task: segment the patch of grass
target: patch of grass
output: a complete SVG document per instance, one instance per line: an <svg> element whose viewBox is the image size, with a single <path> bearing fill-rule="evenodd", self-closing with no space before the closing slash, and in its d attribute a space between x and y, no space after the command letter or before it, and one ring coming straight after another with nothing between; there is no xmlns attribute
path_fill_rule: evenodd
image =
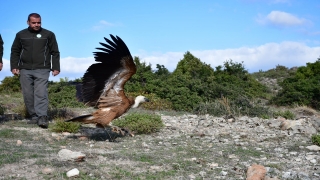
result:
<svg viewBox="0 0 320 180"><path fill-rule="evenodd" d="M14 130L10 129L1 129L0 132L0 138L8 138L13 137L14 133Z"/></svg>
<svg viewBox="0 0 320 180"><path fill-rule="evenodd" d="M279 116L287 119L291 119L291 120L295 119L295 114L292 112L288 110L284 110L286 111L275 111L274 113L274 117L279 117Z"/></svg>
<svg viewBox="0 0 320 180"><path fill-rule="evenodd" d="M282 171L282 168L280 164L276 164L272 163L274 164L267 164L264 166L277 169L281 171Z"/></svg>
<svg viewBox="0 0 320 180"><path fill-rule="evenodd" d="M3 166L1 165L6 164L18 162L25 157L25 154L21 152L17 152L13 151L9 152L8 151L5 153L1 152L0 155L0 166Z"/></svg>
<svg viewBox="0 0 320 180"><path fill-rule="evenodd" d="M27 137L28 133L26 130L21 130L5 129L0 129L0 138L14 139L23 138Z"/></svg>
<svg viewBox="0 0 320 180"><path fill-rule="evenodd" d="M245 149L238 147L236 148L235 148L230 151L228 151L228 153L238 155L236 156L243 157L261 157L259 156L263 155L263 153L259 151L251 149Z"/></svg>
<svg viewBox="0 0 320 180"><path fill-rule="evenodd" d="M81 124L82 123L72 122L65 122L62 120L57 120L51 125L50 123L49 129L54 132L66 132L75 133L79 131Z"/></svg>
<svg viewBox="0 0 320 180"><path fill-rule="evenodd" d="M152 160L152 156L147 155L143 154L142 154L138 156L136 156L136 160L143 162L145 162L152 163L153 161Z"/></svg>
<svg viewBox="0 0 320 180"><path fill-rule="evenodd" d="M311 139L313 144L316 145L320 146L320 134L316 134L318 135L313 135Z"/></svg>
<svg viewBox="0 0 320 180"><path fill-rule="evenodd" d="M177 171L175 170L162 171L152 172L148 170L148 171L136 173L131 172L120 167L117 167L111 171L110 172L111 176L112 175L111 179L138 179L136 180L144 179L148 180L159 179L172 179L177 173Z"/></svg>
<svg viewBox="0 0 320 180"><path fill-rule="evenodd" d="M161 119L161 116L157 115L137 113L132 113L113 121L112 124L119 127L126 128L130 129L132 131L136 134L148 134L156 132L160 130L164 125Z"/></svg>
<svg viewBox="0 0 320 180"><path fill-rule="evenodd" d="M24 103L20 103L22 104L19 104L11 110L13 110L13 112L14 112L21 115L22 118L25 118L29 116L29 114Z"/></svg>

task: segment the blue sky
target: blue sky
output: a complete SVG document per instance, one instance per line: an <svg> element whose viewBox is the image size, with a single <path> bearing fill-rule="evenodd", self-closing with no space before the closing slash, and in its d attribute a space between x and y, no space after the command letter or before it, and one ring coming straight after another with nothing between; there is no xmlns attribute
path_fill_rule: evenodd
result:
<svg viewBox="0 0 320 180"><path fill-rule="evenodd" d="M2 8L0 12L1 19L0 32L4 41L4 68L0 73L0 81L6 76L11 76L9 59L11 46L16 33L27 27L26 23L28 14L36 12L42 16L42 27L53 31L56 35L61 56L61 73L56 77L49 77L54 81L67 77L71 80L82 76L88 66L94 63L93 53L96 47L100 47L99 42L104 42L103 37L109 37L109 34L117 35L122 38L130 50L133 56L137 56L143 61L151 64L153 68L158 64L163 65L171 71L175 69L178 62L182 59L184 54L188 51L203 62L210 64L213 68L230 59L236 62L243 62L248 72L256 72L260 70L268 70L274 68L278 65L283 65L287 67L302 66L309 62L315 62L320 56L320 0L314 0L175 0L139 0L135 1L125 0L112 1L108 0L72 0L40 1L2 0L0 4Z"/></svg>

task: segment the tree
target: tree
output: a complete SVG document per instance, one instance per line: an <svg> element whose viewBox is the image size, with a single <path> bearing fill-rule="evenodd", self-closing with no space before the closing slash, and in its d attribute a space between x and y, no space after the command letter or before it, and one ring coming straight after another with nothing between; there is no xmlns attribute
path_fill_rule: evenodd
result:
<svg viewBox="0 0 320 180"><path fill-rule="evenodd" d="M282 90L269 102L277 105L292 105L296 104L309 106L318 110L320 109L320 58L318 58L316 62L312 63L308 63L304 66L298 68L296 73L294 76L284 79L280 84Z"/></svg>

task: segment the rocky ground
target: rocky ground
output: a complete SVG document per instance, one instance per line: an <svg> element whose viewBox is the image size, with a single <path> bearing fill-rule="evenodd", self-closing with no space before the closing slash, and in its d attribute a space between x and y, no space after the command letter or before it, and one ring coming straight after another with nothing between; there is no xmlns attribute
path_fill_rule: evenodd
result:
<svg viewBox="0 0 320 180"><path fill-rule="evenodd" d="M303 116L295 120L287 120L282 118L272 119L264 119L244 117L230 118L190 115L160 115L166 127L159 132L148 135L136 135L132 137L118 137L114 143L105 138L97 138L93 140L80 134L60 133L54 133L49 130L27 125L25 120L18 120L5 122L0 125L0 179L72 179L76 177L80 179L229 179L249 179L252 174L260 176L252 179L258 179L262 177L266 180L289 179L316 180L320 179L320 147L311 144L311 136L320 132L320 119L317 115Z"/></svg>

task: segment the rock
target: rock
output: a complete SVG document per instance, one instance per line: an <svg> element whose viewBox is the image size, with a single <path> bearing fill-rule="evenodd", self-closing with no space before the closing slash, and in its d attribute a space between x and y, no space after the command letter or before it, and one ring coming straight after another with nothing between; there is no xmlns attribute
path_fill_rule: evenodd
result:
<svg viewBox="0 0 320 180"><path fill-rule="evenodd" d="M196 176L192 174L187 177L189 178L187 179L192 180L196 179Z"/></svg>
<svg viewBox="0 0 320 180"><path fill-rule="evenodd" d="M268 126L274 128L279 128L281 123L282 123L282 121L276 120L272 120L268 122Z"/></svg>
<svg viewBox="0 0 320 180"><path fill-rule="evenodd" d="M280 125L281 130L286 130L292 127L290 126L292 125L290 120L282 120L281 124Z"/></svg>
<svg viewBox="0 0 320 180"><path fill-rule="evenodd" d="M221 170L220 175L225 176L229 173L225 171L222 171Z"/></svg>
<svg viewBox="0 0 320 180"><path fill-rule="evenodd" d="M62 132L62 135L65 136L70 136L72 134L69 132Z"/></svg>
<svg viewBox="0 0 320 180"><path fill-rule="evenodd" d="M320 151L320 146L314 145L310 145L312 146L307 146L306 149L308 149L312 151Z"/></svg>
<svg viewBox="0 0 320 180"><path fill-rule="evenodd" d="M43 174L51 174L55 171L51 168L44 168L42 171Z"/></svg>
<svg viewBox="0 0 320 180"><path fill-rule="evenodd" d="M67 172L67 177L71 177L78 176L80 172L78 172L80 171L76 168L73 169Z"/></svg>
<svg viewBox="0 0 320 180"><path fill-rule="evenodd" d="M213 163L209 164L210 169L214 169L218 167L218 163Z"/></svg>
<svg viewBox="0 0 320 180"><path fill-rule="evenodd" d="M23 145L22 144L22 141L21 140L17 140L17 141L16 145L19 146Z"/></svg>
<svg viewBox="0 0 320 180"><path fill-rule="evenodd" d="M265 167L261 165L254 164L248 168L247 172L247 176L246 180L264 180L264 179L266 175L266 169Z"/></svg>
<svg viewBox="0 0 320 180"><path fill-rule="evenodd" d="M86 155L80 152L74 152L70 150L66 149L62 149L58 152L58 156L61 161L67 161L69 160L79 162L79 161L83 161L86 156Z"/></svg>

